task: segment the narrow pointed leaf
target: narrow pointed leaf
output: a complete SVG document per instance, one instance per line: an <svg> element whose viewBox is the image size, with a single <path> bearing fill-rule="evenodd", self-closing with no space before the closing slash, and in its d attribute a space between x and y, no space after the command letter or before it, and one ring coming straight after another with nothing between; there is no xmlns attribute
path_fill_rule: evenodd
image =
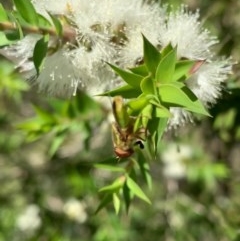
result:
<svg viewBox="0 0 240 241"><path fill-rule="evenodd" d="M126 83L135 88L139 88L140 87L140 83L143 77L140 75L138 75L134 73L129 72L117 67L118 66L111 65L113 64L108 63L109 66L121 77L122 77L122 78Z"/></svg>
<svg viewBox="0 0 240 241"><path fill-rule="evenodd" d="M13 0L15 6L22 17L25 21L31 24L36 25L38 24L38 15L33 5L30 0Z"/></svg>
<svg viewBox="0 0 240 241"><path fill-rule="evenodd" d="M96 215L102 208L103 208L107 206L107 204L111 202L112 200L112 194L111 196L108 192L103 198L100 203L95 212Z"/></svg>
<svg viewBox="0 0 240 241"><path fill-rule="evenodd" d="M162 58L157 68L156 73L156 81L160 83L168 83L172 81L174 72L175 71L176 59L176 54L177 49L175 47L174 49L167 54L167 55Z"/></svg>
<svg viewBox="0 0 240 241"><path fill-rule="evenodd" d="M159 155L158 154L159 148L161 141L163 135L166 130L168 122L168 119L170 118L160 118L159 120L157 132L155 138L155 143L156 147L155 152L155 156Z"/></svg>
<svg viewBox="0 0 240 241"><path fill-rule="evenodd" d="M142 111L142 124L144 128L147 128L147 125L150 118L151 120L152 116L152 111L153 109L152 104L148 104L147 107L146 105Z"/></svg>
<svg viewBox="0 0 240 241"><path fill-rule="evenodd" d="M102 164L97 164L93 166L96 168L103 169L108 171L115 172L124 172L125 169L123 168L110 165Z"/></svg>
<svg viewBox="0 0 240 241"><path fill-rule="evenodd" d="M141 85L141 89L143 93L148 95L151 94L149 95L153 94L154 96L155 92L155 88L154 83L152 77L148 76L146 77L143 79L142 79L141 83L140 87Z"/></svg>
<svg viewBox="0 0 240 241"><path fill-rule="evenodd" d="M132 196L130 191L126 183L125 183L123 187L123 196L125 204L126 210L127 214L128 213L132 198L134 197Z"/></svg>
<svg viewBox="0 0 240 241"><path fill-rule="evenodd" d="M182 83L178 82L174 82L167 84L163 84L159 86L159 94L162 102L169 103L169 106L181 106L190 111L193 112L205 115L210 116L208 112L206 110L203 105L197 98L194 94L187 86Z"/></svg>
<svg viewBox="0 0 240 241"><path fill-rule="evenodd" d="M197 61L189 60L182 60L184 61L180 61L176 63L175 70L173 76L172 81L184 80L189 77L189 72L196 62ZM184 77L186 78L183 78Z"/></svg>
<svg viewBox="0 0 240 241"><path fill-rule="evenodd" d="M160 53L161 53L162 58L166 56L167 54L173 50L173 47L171 43L170 43L162 49Z"/></svg>
<svg viewBox="0 0 240 241"><path fill-rule="evenodd" d="M140 168L140 171L144 179L144 180L147 184L150 190L151 188L152 190L152 178L150 172L150 167L148 162L147 162L145 157L142 152L139 152L138 155L138 164Z"/></svg>
<svg viewBox="0 0 240 241"><path fill-rule="evenodd" d="M113 193L113 203L116 214L120 213L119 212L121 203L119 198L117 194L115 193Z"/></svg>
<svg viewBox="0 0 240 241"><path fill-rule="evenodd" d="M62 25L58 18L53 15L52 14L48 12L48 13L50 16L57 32L59 36L60 35L62 34Z"/></svg>
<svg viewBox="0 0 240 241"><path fill-rule="evenodd" d="M49 37L50 36L46 35L39 40L37 42L34 49L33 56L33 60L38 76L43 66L44 60L47 54L48 49L48 45Z"/></svg>
<svg viewBox="0 0 240 241"><path fill-rule="evenodd" d="M150 43L148 39L143 35L144 54L144 63L146 66L148 70L151 74L153 76L155 76L155 73L158 65L161 58L161 54L160 53L155 47L152 43Z"/></svg>
<svg viewBox="0 0 240 241"><path fill-rule="evenodd" d="M124 181L121 177L117 179L113 182L113 183L100 189L99 192L114 192L118 190L123 186L124 182L122 181Z"/></svg>
<svg viewBox="0 0 240 241"><path fill-rule="evenodd" d="M143 109L148 103L148 99L144 96L130 101L126 104L134 111L139 111Z"/></svg>
<svg viewBox="0 0 240 241"><path fill-rule="evenodd" d="M145 64L141 65L140 65L136 67L130 68L129 70L134 73L138 75L143 76L143 77L148 75L148 70Z"/></svg>
<svg viewBox="0 0 240 241"><path fill-rule="evenodd" d="M129 85L125 85L120 87L119 87L115 89L98 95L99 96L111 96L111 97L119 95L122 96L122 97L127 99L136 98L141 94L141 91L133 88L133 87Z"/></svg>
<svg viewBox="0 0 240 241"><path fill-rule="evenodd" d="M6 12L1 3L0 4L0 22L3 22L8 21L8 16Z"/></svg>
<svg viewBox="0 0 240 241"><path fill-rule="evenodd" d="M167 118L172 116L171 112L170 114L169 108L168 110L167 108L156 101L154 100L150 100L150 103L154 105L155 107L156 105L155 112L156 110L155 115L155 117L162 118Z"/></svg>
<svg viewBox="0 0 240 241"><path fill-rule="evenodd" d="M150 204L151 204L151 201L149 199L142 190L136 183L134 180L129 177L127 177L127 185L129 189L130 189L132 193L141 199Z"/></svg>

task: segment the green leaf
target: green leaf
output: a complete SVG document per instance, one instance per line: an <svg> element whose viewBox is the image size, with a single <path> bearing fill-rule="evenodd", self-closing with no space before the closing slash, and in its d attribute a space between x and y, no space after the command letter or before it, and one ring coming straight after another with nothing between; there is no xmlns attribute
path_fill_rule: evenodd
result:
<svg viewBox="0 0 240 241"><path fill-rule="evenodd" d="M52 114L52 113L49 112L42 109L37 106L34 106L34 109L38 118L45 122L46 122L50 123L48 122L54 123L56 122L55 118Z"/></svg>
<svg viewBox="0 0 240 241"><path fill-rule="evenodd" d="M161 53L162 58L167 55L167 54L173 50L173 45L172 47L171 41L169 44L162 49L160 53Z"/></svg>
<svg viewBox="0 0 240 241"><path fill-rule="evenodd" d="M52 27L52 24L50 23L48 19L43 16L39 14L38 15L38 25L39 27L48 28Z"/></svg>
<svg viewBox="0 0 240 241"><path fill-rule="evenodd" d="M149 199L144 193L141 188L137 185L135 181L128 176L127 179L127 185L129 189L130 189L132 193L141 199L150 204L151 204L151 201Z"/></svg>
<svg viewBox="0 0 240 241"><path fill-rule="evenodd" d="M169 109L164 106L154 99L152 99L151 101L150 99L150 103L156 107L155 110L155 117L162 118L167 118L172 116L172 115L169 110Z"/></svg>
<svg viewBox="0 0 240 241"><path fill-rule="evenodd" d="M57 35L62 35L62 29L63 31L62 26L62 25L58 18L53 15L52 14L48 12L48 14L49 14L54 25L57 33L59 34Z"/></svg>
<svg viewBox="0 0 240 241"><path fill-rule="evenodd" d="M136 67L130 68L129 70L134 73L138 75L143 76L143 77L148 75L148 70L145 64L141 65L140 65Z"/></svg>
<svg viewBox="0 0 240 241"><path fill-rule="evenodd" d="M123 188L123 196L126 209L127 214L128 213L132 198L133 198L133 194L132 196L131 193L125 181Z"/></svg>
<svg viewBox="0 0 240 241"><path fill-rule="evenodd" d="M140 75L138 75L134 73L129 72L117 67L118 66L111 65L113 64L108 63L108 64L122 79L129 85L136 89L138 89L140 87L140 83L143 77Z"/></svg>
<svg viewBox="0 0 240 241"><path fill-rule="evenodd" d="M169 110L163 106L157 106L156 109L156 117L161 118L168 118L172 116L171 112Z"/></svg>
<svg viewBox="0 0 240 241"><path fill-rule="evenodd" d="M151 188L152 190L152 178L150 172L150 167L148 162L147 162L145 157L142 152L139 152L138 155L138 164L140 168L140 171L144 179L144 180L147 184L150 190Z"/></svg>
<svg viewBox="0 0 240 241"><path fill-rule="evenodd" d="M160 118L159 121L157 130L156 141L156 148L157 146L156 150L155 155L157 155L157 152L159 149L162 138L163 135L166 130L168 123L168 119L170 118Z"/></svg>
<svg viewBox="0 0 240 241"><path fill-rule="evenodd" d="M148 103L148 98L147 100L146 96L141 96L143 97L140 97L136 99L132 100L127 103L127 107L128 105L133 111L134 112L138 112L144 108Z"/></svg>
<svg viewBox="0 0 240 241"><path fill-rule="evenodd" d="M97 208L95 212L96 215L102 208L103 208L107 206L107 204L111 202L112 200L112 195L111 195L108 193L105 195L104 196Z"/></svg>
<svg viewBox="0 0 240 241"><path fill-rule="evenodd" d="M116 214L120 213L119 212L121 203L119 197L116 193L113 193L113 203Z"/></svg>
<svg viewBox="0 0 240 241"><path fill-rule="evenodd" d="M117 172L123 172L126 170L123 168L110 165L102 164L97 164L93 166L96 168L103 169L108 171Z"/></svg>
<svg viewBox="0 0 240 241"><path fill-rule="evenodd" d="M100 96L113 96L111 97L119 95L126 99L137 98L141 93L141 91L133 88L133 87L129 85L126 85L122 86L113 90L97 95Z"/></svg>
<svg viewBox="0 0 240 241"><path fill-rule="evenodd" d="M172 79L172 81L177 81L182 79L184 80L189 77L189 73L191 69L194 65L196 62L197 61L189 60L181 60L183 61L178 61L176 64L174 73ZM186 78L183 78L184 77Z"/></svg>
<svg viewBox="0 0 240 241"><path fill-rule="evenodd" d="M160 60L161 59L161 55L159 51L149 42L147 38L143 35L144 55L144 62L148 70L154 78L156 70Z"/></svg>
<svg viewBox="0 0 240 241"><path fill-rule="evenodd" d="M147 125L150 118L151 120L152 116L152 111L153 109L151 104L147 104L149 105L145 106L141 113L142 120L142 124L144 128L147 128Z"/></svg>
<svg viewBox="0 0 240 241"><path fill-rule="evenodd" d="M47 54L48 49L48 45L49 35L45 35L39 40L37 42L34 49L33 56L33 60L38 76L43 66L44 60Z"/></svg>
<svg viewBox="0 0 240 241"><path fill-rule="evenodd" d="M141 82L141 89L143 93L148 95L149 94L153 94L154 96L155 92L155 88L153 80L150 76L148 76L144 78Z"/></svg>
<svg viewBox="0 0 240 241"><path fill-rule="evenodd" d="M161 84L159 87L159 92L160 98L162 102L167 103L172 107L174 106L178 106L182 107L187 110L193 112L205 115L210 116L208 112L206 110L203 105L197 98L194 94L187 86L182 83L178 82L172 82L168 84Z"/></svg>
<svg viewBox="0 0 240 241"><path fill-rule="evenodd" d="M0 4L0 22L3 22L8 21L8 16L6 12L1 3Z"/></svg>
<svg viewBox="0 0 240 241"><path fill-rule="evenodd" d="M159 83L168 83L172 81L175 68L177 53L177 49L175 48L171 51L168 54L162 58L157 68L156 73L156 81Z"/></svg>
<svg viewBox="0 0 240 241"><path fill-rule="evenodd" d="M57 151L61 145L64 141L66 137L65 133L60 133L62 134L58 134L54 137L50 147L48 151L49 156L52 157Z"/></svg>
<svg viewBox="0 0 240 241"><path fill-rule="evenodd" d="M33 5L30 0L13 0L14 4L16 7L18 11L22 17L25 21L31 24L36 25L38 24L38 15Z"/></svg>
<svg viewBox="0 0 240 241"><path fill-rule="evenodd" d="M6 45L12 44L14 42L10 40L9 40L5 34L6 33L0 32L0 47L2 47ZM17 39L19 39L19 35L18 33Z"/></svg>
<svg viewBox="0 0 240 241"><path fill-rule="evenodd" d="M124 178L123 177L119 177L121 178L118 178L111 184L100 189L99 192L108 192L112 193L117 191L123 186L124 182Z"/></svg>

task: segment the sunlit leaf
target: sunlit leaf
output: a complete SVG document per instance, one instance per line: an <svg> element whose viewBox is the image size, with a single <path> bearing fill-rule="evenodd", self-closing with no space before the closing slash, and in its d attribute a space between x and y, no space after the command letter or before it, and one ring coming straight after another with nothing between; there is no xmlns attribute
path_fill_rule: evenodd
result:
<svg viewBox="0 0 240 241"><path fill-rule="evenodd" d="M135 195L146 202L150 204L151 204L151 201L149 199L142 190L133 179L128 176L127 179L127 185L128 187L131 191Z"/></svg>
<svg viewBox="0 0 240 241"><path fill-rule="evenodd" d="M48 151L49 156L52 157L57 151L64 141L66 137L66 134L62 133L57 134L53 139L52 142Z"/></svg>
<svg viewBox="0 0 240 241"><path fill-rule="evenodd" d="M145 64L144 65L140 65L129 69L130 71L136 74L144 77L148 75L148 70Z"/></svg>
<svg viewBox="0 0 240 241"><path fill-rule="evenodd" d="M175 48L171 51L168 54L162 58L158 66L157 65L156 75L155 77L157 82L162 83L168 83L172 81L175 68L177 53L177 49Z"/></svg>
<svg viewBox="0 0 240 241"><path fill-rule="evenodd" d="M93 166L97 167L95 168L103 169L108 171L117 172L124 172L125 169L123 168L110 165L104 164L97 164Z"/></svg>
<svg viewBox="0 0 240 241"><path fill-rule="evenodd" d="M22 17L27 22L31 24L36 25L38 24L38 15L33 5L30 0L13 0L15 6Z"/></svg>
<svg viewBox="0 0 240 241"><path fill-rule="evenodd" d="M148 70L151 74L154 77L157 67L161 58L161 55L159 51L152 45L147 38L143 35L144 54L144 63L146 66Z"/></svg>
<svg viewBox="0 0 240 241"><path fill-rule="evenodd" d="M111 184L100 189L99 192L110 192L112 193L118 190L122 187L124 183L124 179L121 177L119 178L118 178Z"/></svg>
<svg viewBox="0 0 240 241"><path fill-rule="evenodd" d="M142 152L139 152L138 155L138 159L137 161L140 168L140 171L145 181L150 189L152 189L152 178L151 176L149 163L147 162L145 157Z"/></svg>
<svg viewBox="0 0 240 241"><path fill-rule="evenodd" d="M134 111L138 111L143 109L148 103L148 99L144 96L138 98L137 99L131 100L127 103L127 107L128 106Z"/></svg>
<svg viewBox="0 0 240 241"><path fill-rule="evenodd" d="M197 98L194 94L187 86L182 83L178 82L170 82L172 83L165 84L161 84L159 87L159 94L162 102L168 103L171 106L181 106L190 111L193 112L209 116L209 114L206 110L203 105Z"/></svg>
<svg viewBox="0 0 240 241"><path fill-rule="evenodd" d="M141 82L141 89L143 93L148 95L149 94L153 94L154 96L155 92L155 88L154 83L152 77L148 76L144 78Z"/></svg>
<svg viewBox="0 0 240 241"><path fill-rule="evenodd" d="M113 203L116 214L118 214L120 209L121 203L119 197L116 193L113 193Z"/></svg>
<svg viewBox="0 0 240 241"><path fill-rule="evenodd" d="M140 87L140 83L143 77L140 75L138 75L134 73L129 72L117 67L118 66L111 65L113 64L108 63L108 64L122 79L129 85L133 87L135 88L133 89L138 89Z"/></svg>
<svg viewBox="0 0 240 241"><path fill-rule="evenodd" d="M8 16L6 12L1 3L0 4L0 22L8 21Z"/></svg>
<svg viewBox="0 0 240 241"><path fill-rule="evenodd" d="M120 87L119 87L115 89L98 95L99 96L111 96L111 97L119 95L122 96L122 97L127 99L136 98L141 94L141 91L133 88L133 87L129 85L125 85Z"/></svg>
<svg viewBox="0 0 240 241"><path fill-rule="evenodd" d="M172 79L172 81L184 80L190 76L189 72L196 62L197 61L189 60L181 60L183 61L178 61L176 64L174 73Z"/></svg>

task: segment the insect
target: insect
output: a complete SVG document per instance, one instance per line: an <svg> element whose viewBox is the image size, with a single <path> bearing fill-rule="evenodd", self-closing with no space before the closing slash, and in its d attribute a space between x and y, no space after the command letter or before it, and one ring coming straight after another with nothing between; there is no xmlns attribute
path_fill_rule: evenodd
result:
<svg viewBox="0 0 240 241"><path fill-rule="evenodd" d="M131 156L134 152L134 146L139 146L143 150L144 146L143 142L145 138L146 134L145 128L141 128L134 132L134 128L135 118L129 116L124 105L123 100L121 96L117 96L115 97L114 98L112 107L113 109L113 113L115 120L115 121L112 125L112 137L114 149L114 151L117 157L122 158L127 158Z"/></svg>

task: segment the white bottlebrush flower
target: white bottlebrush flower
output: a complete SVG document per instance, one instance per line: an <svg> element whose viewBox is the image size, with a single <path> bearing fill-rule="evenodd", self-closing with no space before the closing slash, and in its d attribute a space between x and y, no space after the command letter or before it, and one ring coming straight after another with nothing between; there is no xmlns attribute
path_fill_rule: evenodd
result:
<svg viewBox="0 0 240 241"><path fill-rule="evenodd" d="M33 52L36 42L42 37L39 35L34 34L30 34L21 40L20 40L15 44L11 45L11 46L0 49L0 54L1 54L5 56L15 63L15 68L18 69L21 74L26 78L30 78L36 74L36 72L34 68L34 64L32 60Z"/></svg>
<svg viewBox="0 0 240 241"><path fill-rule="evenodd" d="M68 218L81 224L85 222L87 218L87 214L85 209L86 207L84 203L74 198L70 198L72 199L67 200L63 207L63 211L67 216Z"/></svg>
<svg viewBox="0 0 240 241"><path fill-rule="evenodd" d="M180 6L182 7L178 10L170 12L166 17L165 24L161 25L158 31L159 35L159 42L163 48L170 43L174 46L177 46L177 53L179 58L183 58L182 57L194 60L204 60L212 57L212 53L210 49L213 45L217 43L218 41L215 36L212 36L208 30L203 28L202 24L199 20L199 10L194 13L188 11L187 6Z"/></svg>
<svg viewBox="0 0 240 241"><path fill-rule="evenodd" d="M29 233L30 234L32 233L40 227L42 222L40 216L39 217L40 210L38 206L34 204L32 204L28 206L27 207L23 212L23 213L19 215L16 221L16 225L18 229L27 234Z"/></svg>
<svg viewBox="0 0 240 241"><path fill-rule="evenodd" d="M36 81L40 89L52 95L68 96L76 93L77 88L85 89L91 95L115 88L121 83L106 62L124 67L134 67L143 56L142 34L160 50L170 43L177 48L178 59L203 60L203 65L185 83L206 107L214 104L221 93L221 85L231 72L232 62L228 59L217 59L212 47L219 41L204 28L199 20L199 10L194 13L189 11L186 6L182 6L177 10L168 11L156 3L149 4L140 0L131 0L127 1L117 0L90 0L62 0L58 1L48 0L32 0L37 11L49 19L48 12L59 15L64 15L68 20L74 33L74 39L59 51L47 57L42 71ZM30 44L31 34L16 44L5 49L4 55L12 56L16 54L19 68L24 72L31 71L25 76L29 77L35 73L33 63L29 62L34 45L37 40L35 36ZM191 119L191 113L178 108L171 108L172 117L169 121L169 127L176 127ZM53 37L50 46L55 42Z"/></svg>
<svg viewBox="0 0 240 241"><path fill-rule="evenodd" d="M163 169L163 173L166 177L176 179L180 179L185 177L186 175L186 165L184 161L191 158L193 154L191 147L186 145L181 145L177 146L176 144L170 144L164 151L161 155L161 159L162 159L164 165Z"/></svg>
<svg viewBox="0 0 240 241"><path fill-rule="evenodd" d="M117 64L121 66L132 65L136 62L137 58L142 55L142 44L141 33L145 34L154 44L157 44L158 38L157 30L163 21L162 14L163 10L156 4L148 4L138 0L131 0L127 1L117 0L102 0L100 4L97 0L88 1L86 0L62 0L58 1L40 0L32 0L32 2L38 12L50 20L48 12L59 15L64 15L69 21L76 34L76 39L73 40L74 44L70 44L68 48L64 48L59 54L55 54L47 57L43 72L40 75L36 80L41 90L47 92L52 95L64 95L74 94L77 88L83 88L91 94L98 93L117 86L120 83L106 62ZM25 40L21 40L22 49L17 49L13 46L15 54L27 48L31 49ZM72 68L71 75L67 72ZM130 46L133 52L128 52ZM58 63L54 68L54 62ZM138 45L134 44L137 40ZM64 58L64 60L57 59Z"/></svg>
<svg viewBox="0 0 240 241"><path fill-rule="evenodd" d="M177 46L177 51L178 59L203 60L204 62L186 82L186 84L203 104L207 108L213 104L215 104L218 97L220 97L222 88L222 83L227 80L228 76L231 74L233 62L229 59L218 59L212 48L212 46L218 42L216 37L211 35L208 30L204 29L199 19L199 10L195 13L189 12L184 5L180 9L174 12L170 12L168 16L166 16L165 24L159 29L159 44L163 47L167 46L170 42L173 46ZM182 109L174 107L170 109L173 117L169 120L168 128L175 128L188 122L188 121L192 121L192 116L190 112Z"/></svg>

